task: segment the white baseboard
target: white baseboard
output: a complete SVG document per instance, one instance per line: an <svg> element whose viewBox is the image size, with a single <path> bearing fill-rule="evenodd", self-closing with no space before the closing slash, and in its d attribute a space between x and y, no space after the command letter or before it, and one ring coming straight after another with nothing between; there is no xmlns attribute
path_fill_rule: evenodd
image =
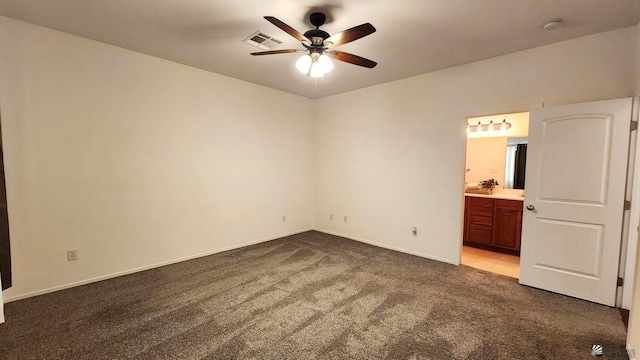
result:
<svg viewBox="0 0 640 360"><path fill-rule="evenodd" d="M391 246L360 238L355 237L326 230L315 228L313 230L324 233L337 236L343 237L352 240L364 243L378 247L400 252L425 258L454 265L460 265L455 262L448 259L438 257L426 254L405 249Z"/></svg>
<svg viewBox="0 0 640 360"><path fill-rule="evenodd" d="M289 233L275 236L252 241L206 252L175 259L131 269L104 275L76 282L61 285L14 296L4 298L4 303L20 300L57 291L113 278L151 269L181 262L207 256L222 252L236 249L269 241L314 230L313 228L309 228ZM2 315L0 323L4 322L4 316Z"/></svg>

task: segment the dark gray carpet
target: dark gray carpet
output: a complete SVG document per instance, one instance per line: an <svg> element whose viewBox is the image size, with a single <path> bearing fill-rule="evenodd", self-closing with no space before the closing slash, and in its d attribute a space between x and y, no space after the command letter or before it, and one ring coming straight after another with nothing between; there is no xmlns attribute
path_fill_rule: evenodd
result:
<svg viewBox="0 0 640 360"><path fill-rule="evenodd" d="M619 312L615 309L518 285L517 280L461 266L454 266L396 252L317 232L310 232L240 249L7 304L5 325L0 325L0 359L405 359L591 359L591 345L603 344L605 358L625 358L625 331Z"/></svg>

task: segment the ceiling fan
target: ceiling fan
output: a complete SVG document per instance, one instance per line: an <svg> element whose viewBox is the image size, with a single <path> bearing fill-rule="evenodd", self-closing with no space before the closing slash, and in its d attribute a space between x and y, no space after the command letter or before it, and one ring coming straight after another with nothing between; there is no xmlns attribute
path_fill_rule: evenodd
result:
<svg viewBox="0 0 640 360"><path fill-rule="evenodd" d="M362 24L333 35L319 29L325 22L326 18L325 14L316 12L310 15L310 22L317 28L309 30L303 34L276 18L272 16L265 16L264 18L279 28L300 41L306 50L287 49L256 52L250 54L255 56L264 55L295 53L307 53L300 58L296 63L297 69L311 77L321 77L333 68L333 64L330 58L356 65L370 68L374 68L377 64L376 62L356 55L332 49L333 47L343 45L371 34L377 30L369 23Z"/></svg>

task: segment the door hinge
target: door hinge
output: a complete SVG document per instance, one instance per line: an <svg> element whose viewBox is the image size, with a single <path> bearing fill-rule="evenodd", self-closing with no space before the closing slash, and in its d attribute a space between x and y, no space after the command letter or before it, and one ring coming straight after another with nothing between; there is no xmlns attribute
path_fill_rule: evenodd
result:
<svg viewBox="0 0 640 360"><path fill-rule="evenodd" d="M633 131L638 130L638 121L631 121L630 126L630 131Z"/></svg>
<svg viewBox="0 0 640 360"><path fill-rule="evenodd" d="M630 210L631 208L631 201L625 200L624 203L624 210Z"/></svg>
<svg viewBox="0 0 640 360"><path fill-rule="evenodd" d="M624 285L624 279L620 277L618 277L617 280L617 286L619 287Z"/></svg>

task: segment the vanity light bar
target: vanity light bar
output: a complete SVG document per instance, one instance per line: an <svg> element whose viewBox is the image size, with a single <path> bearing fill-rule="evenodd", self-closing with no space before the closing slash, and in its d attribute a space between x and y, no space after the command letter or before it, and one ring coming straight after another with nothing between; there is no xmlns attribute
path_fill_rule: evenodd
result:
<svg viewBox="0 0 640 360"><path fill-rule="evenodd" d="M495 130L500 131L504 131L510 128L513 125L505 120L504 118L503 121L495 124L492 120L487 124L483 124L480 122L474 125L468 124L467 128L467 132L472 132L493 131Z"/></svg>

